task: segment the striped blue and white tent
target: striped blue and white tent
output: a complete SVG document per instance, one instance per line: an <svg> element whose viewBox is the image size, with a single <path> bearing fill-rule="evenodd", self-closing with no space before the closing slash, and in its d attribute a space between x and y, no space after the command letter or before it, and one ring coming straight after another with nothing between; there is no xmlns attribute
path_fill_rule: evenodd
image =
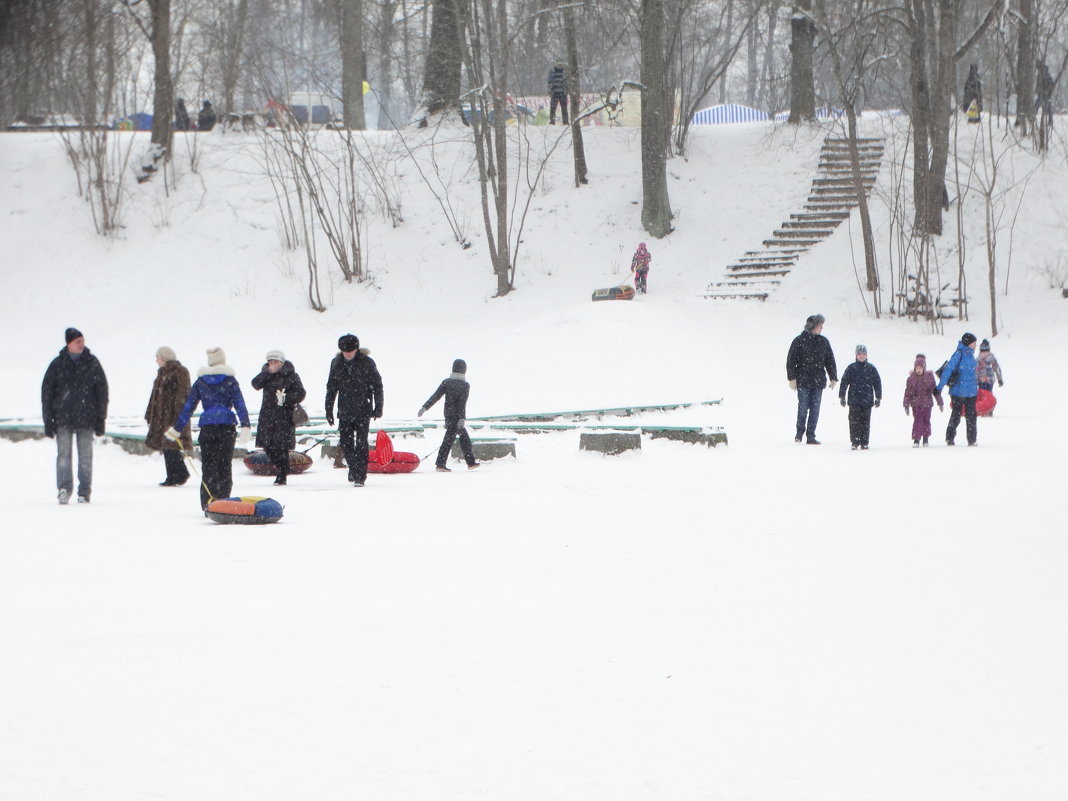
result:
<svg viewBox="0 0 1068 801"><path fill-rule="evenodd" d="M769 119L768 114L760 110L736 104L722 104L713 106L697 111L691 119L691 124L695 125L708 124L726 124L759 121L765 121Z"/></svg>

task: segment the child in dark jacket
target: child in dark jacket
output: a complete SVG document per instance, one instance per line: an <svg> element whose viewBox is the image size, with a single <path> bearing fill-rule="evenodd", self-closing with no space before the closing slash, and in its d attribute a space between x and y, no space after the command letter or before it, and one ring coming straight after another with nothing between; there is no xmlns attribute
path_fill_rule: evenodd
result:
<svg viewBox="0 0 1068 801"><path fill-rule="evenodd" d="M419 418L440 399L445 398L444 412L446 425L444 436L437 456L436 467L437 472L451 472L447 465L447 460L453 444L458 434L461 449L469 470L479 466L474 457L471 440L465 427L466 415L466 403L469 395L470 387L466 379L466 361L457 358L453 363L451 375L442 381L437 389L418 411Z"/></svg>
<svg viewBox="0 0 1068 801"><path fill-rule="evenodd" d="M881 380L877 369L867 361L867 350L865 345L859 343L856 347L856 360L846 368L841 379L839 393L842 406L849 405L849 423L851 446L853 450L860 448L867 451L869 444L871 408L880 406L882 393Z"/></svg>
<svg viewBox="0 0 1068 801"><path fill-rule="evenodd" d="M944 408L943 398L935 389L936 384L934 375L926 371L926 362L924 354L917 354L913 370L909 375L906 384L903 401L905 412L907 416L911 407L913 417L912 438L914 447L919 447L921 439L924 447L928 446L931 433L931 417L933 405L936 401L941 412Z"/></svg>

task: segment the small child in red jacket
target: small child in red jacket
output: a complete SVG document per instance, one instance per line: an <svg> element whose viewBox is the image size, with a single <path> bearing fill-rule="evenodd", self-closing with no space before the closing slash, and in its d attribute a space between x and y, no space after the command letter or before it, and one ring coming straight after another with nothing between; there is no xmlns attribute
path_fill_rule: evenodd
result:
<svg viewBox="0 0 1068 801"><path fill-rule="evenodd" d="M931 433L931 417L933 405L936 401L941 412L945 409L942 398L935 388L936 384L934 375L926 371L926 362L924 354L917 354L913 370L909 375L906 384L903 402L906 416L912 408L913 420L912 435L913 447L920 447L921 438L924 447L928 446L929 437Z"/></svg>

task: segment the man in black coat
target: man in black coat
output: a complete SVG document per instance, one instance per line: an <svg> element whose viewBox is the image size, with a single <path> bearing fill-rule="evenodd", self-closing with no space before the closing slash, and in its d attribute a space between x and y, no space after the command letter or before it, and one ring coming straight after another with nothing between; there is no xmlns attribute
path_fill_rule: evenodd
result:
<svg viewBox="0 0 1068 801"><path fill-rule="evenodd" d="M815 435L823 389L827 386L826 379L830 378L830 390L834 390L837 384L837 370L830 342L821 334L826 319L822 315L816 314L808 317L802 333L793 340L789 349L786 366L788 381L791 389L796 391L798 399L795 439L799 444L805 435L807 444L820 445Z"/></svg>
<svg viewBox="0 0 1068 801"><path fill-rule="evenodd" d="M375 362L369 356L369 349L360 349L358 337L348 333L338 339L339 352L330 364L325 404L326 418L330 425L334 424L334 401L337 397L340 442L348 465L348 480L358 487L364 487L367 473L369 420L382 418L384 401L382 380Z"/></svg>
<svg viewBox="0 0 1068 801"><path fill-rule="evenodd" d="M104 436L109 396L107 380L100 362L85 346L84 335L74 327L65 330L66 345L47 368L42 385L42 413L46 436L57 439L57 483L59 504L67 504L73 491L73 441L77 441L78 457L78 502L89 503L92 489L93 435Z"/></svg>
<svg viewBox="0 0 1068 801"><path fill-rule="evenodd" d="M459 434L461 450L469 469L474 469L479 466L474 457L471 440L465 426L466 414L466 403L469 396L470 386L466 379L466 362L462 359L457 359L453 362L451 375L442 381L438 388L419 410L417 416L422 417L424 413L443 397L445 398L444 412L446 427L442 443L439 449L436 465L437 472L451 472L447 466L447 460L455 439Z"/></svg>

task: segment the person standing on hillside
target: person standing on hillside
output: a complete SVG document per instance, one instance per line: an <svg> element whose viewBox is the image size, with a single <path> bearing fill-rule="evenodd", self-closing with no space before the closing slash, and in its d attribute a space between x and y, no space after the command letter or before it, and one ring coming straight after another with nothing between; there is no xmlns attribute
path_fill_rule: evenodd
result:
<svg viewBox="0 0 1068 801"><path fill-rule="evenodd" d="M946 445L955 446L955 438L962 414L966 417L967 442L969 446L977 446L977 424L976 401L978 392L975 353L977 337L969 332L963 335L954 353L947 362L935 391L940 393L945 385L950 387L951 411L946 433Z"/></svg>
<svg viewBox="0 0 1068 801"><path fill-rule="evenodd" d="M229 497L232 489L232 463L235 444L246 448L251 438L251 426L245 402L233 368L226 364L226 355L220 347L207 350L208 365L198 370L198 379L193 384L175 423L164 435L177 442L199 403L204 407L199 420L199 442L203 474L200 495L201 507L204 511L212 500ZM235 431L239 420L241 427L240 435Z"/></svg>
<svg viewBox="0 0 1068 801"><path fill-rule="evenodd" d="M818 313L807 318L803 331L792 341L788 353L786 365L787 377L790 388L796 392L798 400L795 439L799 444L804 436L808 445L819 445L816 435L822 392L827 385L826 380L830 378L830 388L833 392L837 384L837 370L830 342L821 334L826 319Z"/></svg>
<svg viewBox="0 0 1068 801"><path fill-rule="evenodd" d="M882 394L881 378L875 366L868 361L867 347L859 343L855 350L855 362L847 366L843 373L839 393L841 405L850 407L848 415L851 446L853 450L860 449L867 450L869 446L871 410L880 406Z"/></svg>
<svg viewBox="0 0 1068 801"><path fill-rule="evenodd" d="M348 481L358 488L365 486L368 464L368 445L369 423L371 418L382 418L384 398L382 379L375 362L369 356L370 350L360 348L358 336L346 334L338 339L339 352L332 360L329 371L325 404L326 417L329 424L334 425L334 402L337 398L337 416L339 423L340 444L348 466Z"/></svg>
<svg viewBox="0 0 1068 801"><path fill-rule="evenodd" d="M216 124L217 116L215 111L210 101L204 99L202 109L198 112L197 129L200 131L211 131Z"/></svg>
<svg viewBox="0 0 1068 801"><path fill-rule="evenodd" d="M557 104L560 108L562 122L565 126L569 123L568 96L569 86L566 67L563 61L557 61L548 74L547 82L550 101L549 124L554 126Z"/></svg>
<svg viewBox="0 0 1068 801"><path fill-rule="evenodd" d="M466 379L466 362L462 359L457 359L453 362L451 375L442 381L437 389L417 412L419 418L444 396L445 400L444 412L446 428L436 461L436 471L441 472L451 472L447 465L447 460L457 435L459 436L461 450L469 470L479 467L473 454L472 442L465 426L466 416L466 403L469 396L470 386Z"/></svg>
<svg viewBox="0 0 1068 801"><path fill-rule="evenodd" d="M77 442L78 458L78 503L89 503L92 491L93 435L104 436L109 396L107 379L99 361L85 345L84 337L80 331L72 327L65 330L65 346L48 366L42 384L42 412L45 434L57 440L56 477L59 503L66 506L73 491L73 442Z"/></svg>
<svg viewBox="0 0 1068 801"><path fill-rule="evenodd" d="M281 350L267 351L265 362L259 374L252 379L251 384L254 389L263 393L256 434L256 446L264 449L267 456L276 469L275 485L286 485L289 472L289 451L296 447L295 428L293 417L294 407L306 398L306 392L292 362L288 361Z"/></svg>
<svg viewBox="0 0 1068 801"><path fill-rule="evenodd" d="M145 444L150 449L163 451L167 477L159 485L167 487L184 485L190 474L181 452L192 448L191 430L188 424L182 429L180 440L176 442L166 437L165 432L177 418L191 387L190 372L178 360L174 350L167 346L161 346L156 353L157 373L144 417L149 426Z"/></svg>
<svg viewBox="0 0 1068 801"><path fill-rule="evenodd" d="M174 127L176 131L188 131L191 126L191 121L190 116L185 104L184 98L179 97L176 101L175 108L175 116Z"/></svg>

